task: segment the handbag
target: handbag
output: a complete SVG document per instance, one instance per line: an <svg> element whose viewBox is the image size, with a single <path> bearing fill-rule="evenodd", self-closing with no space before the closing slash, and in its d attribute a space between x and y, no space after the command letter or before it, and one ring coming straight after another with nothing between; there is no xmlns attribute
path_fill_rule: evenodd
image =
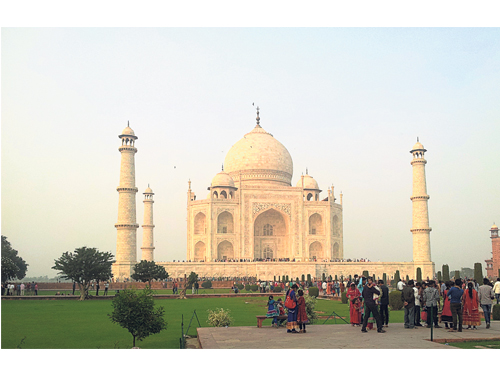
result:
<svg viewBox="0 0 500 375"><path fill-rule="evenodd" d="M422 311L421 314L421 320L426 321L427 321L427 311Z"/></svg>
<svg viewBox="0 0 500 375"><path fill-rule="evenodd" d="M285 302L285 307L289 309L294 309L296 306L296 302L291 299L290 296L287 296Z"/></svg>

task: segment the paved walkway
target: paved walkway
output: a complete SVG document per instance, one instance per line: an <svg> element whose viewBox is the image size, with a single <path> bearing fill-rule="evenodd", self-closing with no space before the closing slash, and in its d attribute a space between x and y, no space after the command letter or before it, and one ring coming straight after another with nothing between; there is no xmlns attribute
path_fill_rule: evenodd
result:
<svg viewBox="0 0 500 375"><path fill-rule="evenodd" d="M458 349L454 347L442 344L443 342L462 341L473 339L482 340L495 339L500 340L500 320L491 323L491 329L486 329L484 323L476 330L469 330L465 329L460 333L452 333L443 328L433 330L434 343L430 341L430 329L423 327L416 329L404 329L403 323L390 324L385 333L381 334L374 330L362 333L359 327L355 327L345 324L330 324L324 325L318 324L307 326L307 334L294 334L286 333L286 328L273 328L269 326L261 328L253 327L198 328L198 339L202 349L300 349L304 348L317 349Z"/></svg>

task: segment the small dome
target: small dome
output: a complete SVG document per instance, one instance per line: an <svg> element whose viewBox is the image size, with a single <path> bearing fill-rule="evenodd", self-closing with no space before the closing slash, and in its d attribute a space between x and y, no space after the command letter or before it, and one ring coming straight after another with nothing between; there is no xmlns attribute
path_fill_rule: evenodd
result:
<svg viewBox="0 0 500 375"><path fill-rule="evenodd" d="M144 194L153 194L153 193L152 189L148 186L145 191Z"/></svg>
<svg viewBox="0 0 500 375"><path fill-rule="evenodd" d="M220 171L213 179L211 185L211 187L233 187L234 189L235 185L234 182L231 176L227 173L223 171Z"/></svg>
<svg viewBox="0 0 500 375"><path fill-rule="evenodd" d="M320 190L317 181L312 177L307 174L303 176L304 184L304 189L315 190ZM302 187L302 177L300 178L296 186L297 187Z"/></svg>
<svg viewBox="0 0 500 375"><path fill-rule="evenodd" d="M417 141L417 143L413 146L412 151L418 150L422 150L427 151L424 148L424 147L421 143Z"/></svg>
<svg viewBox="0 0 500 375"><path fill-rule="evenodd" d="M130 135L135 136L135 134L133 130L128 126L122 131L122 135Z"/></svg>
<svg viewBox="0 0 500 375"><path fill-rule="evenodd" d="M498 230L498 226L494 224L491 228L491 230Z"/></svg>

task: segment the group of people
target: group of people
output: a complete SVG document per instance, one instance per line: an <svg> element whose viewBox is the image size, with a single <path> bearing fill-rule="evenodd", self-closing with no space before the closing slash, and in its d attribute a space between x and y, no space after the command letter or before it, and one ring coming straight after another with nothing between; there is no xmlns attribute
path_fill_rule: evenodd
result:
<svg viewBox="0 0 500 375"><path fill-rule="evenodd" d="M383 280L378 280L378 285L376 285L372 277L365 278L365 277L358 278L358 275L354 275L354 281L350 283L346 293L350 306L350 322L352 326L361 327L361 331L365 333L374 328L374 322L377 326L377 332L382 333L387 332L382 328L388 326L389 320L388 306L389 304L389 290Z"/></svg>
<svg viewBox="0 0 500 375"><path fill-rule="evenodd" d="M26 284L23 282L15 284L10 282L2 284L1 294L4 295L11 296L18 295L16 296L34 295L38 295L38 284L34 282L27 282Z"/></svg>
<svg viewBox="0 0 500 375"><path fill-rule="evenodd" d="M401 279L397 284L397 290L401 291L401 298L404 309L404 326L407 330L425 326L420 322L424 322L426 327L443 328L438 323L444 323L446 328L453 332L461 332L465 325L469 329L477 329L481 324L479 306L483 310L486 328L490 329L492 301L496 299L498 304L500 299L500 277L493 285L486 277L480 287L473 279L464 281L460 279L446 282L431 280L416 283L411 279L405 284ZM373 323L377 322L377 331L383 333L383 327L388 327L389 319L389 289L382 280L378 280L376 286L372 278L358 278L356 274L353 281L349 283L346 295L349 301L350 309L350 322L352 326L362 327L360 331L365 332L369 329L373 329Z"/></svg>
<svg viewBox="0 0 500 375"><path fill-rule="evenodd" d="M307 315L306 304L304 296L304 292L297 284L293 284L287 292L286 294L285 303L280 297L276 302L272 295L268 297L266 317L273 318L272 327L283 327L286 319L286 322L287 333L306 333L306 324L309 324L309 320ZM287 310L285 314L285 306ZM283 318L286 314L287 318Z"/></svg>

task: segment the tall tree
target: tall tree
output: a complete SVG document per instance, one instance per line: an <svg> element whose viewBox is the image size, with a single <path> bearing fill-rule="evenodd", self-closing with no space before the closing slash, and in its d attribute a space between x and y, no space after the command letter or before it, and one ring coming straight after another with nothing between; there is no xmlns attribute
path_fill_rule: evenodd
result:
<svg viewBox="0 0 500 375"><path fill-rule="evenodd" d="M443 281L450 281L450 275L449 266L447 264L443 264L445 265L442 265L442 273Z"/></svg>
<svg viewBox="0 0 500 375"><path fill-rule="evenodd" d="M2 283L13 279L17 279L19 280L23 279L26 275L28 264L18 255L18 251L12 248L12 247L6 236L1 235L1 279Z"/></svg>
<svg viewBox="0 0 500 375"><path fill-rule="evenodd" d="M146 288L140 292L130 289L123 290L115 296L112 301L112 305L114 309L112 313L108 315L113 323L118 324L129 331L133 337L133 347L136 347L136 339L140 341L149 336L160 332L166 328L167 324L164 319L164 307L155 308L154 303L153 293L150 288Z"/></svg>
<svg viewBox="0 0 500 375"><path fill-rule="evenodd" d="M479 285L483 285L483 275L482 264L480 263L475 263L474 266L474 278Z"/></svg>
<svg viewBox="0 0 500 375"><path fill-rule="evenodd" d="M193 284L197 282L198 280L198 274L192 271L188 277L187 283L187 287L190 288L194 285Z"/></svg>
<svg viewBox="0 0 500 375"><path fill-rule="evenodd" d="M89 298L88 291L93 280L107 280L112 278L111 266L113 262L113 254L106 252L101 252L94 248L83 247L75 249L74 253L66 252L60 258L55 260L55 265L52 269L58 270L60 275L65 279L72 280L77 283L80 291L80 300L84 300Z"/></svg>
<svg viewBox="0 0 500 375"><path fill-rule="evenodd" d="M136 264L133 269L134 272L131 276L132 279L143 282L147 282L150 289L152 280L166 280L169 276L164 267L157 264L153 261L142 260L142 261Z"/></svg>

